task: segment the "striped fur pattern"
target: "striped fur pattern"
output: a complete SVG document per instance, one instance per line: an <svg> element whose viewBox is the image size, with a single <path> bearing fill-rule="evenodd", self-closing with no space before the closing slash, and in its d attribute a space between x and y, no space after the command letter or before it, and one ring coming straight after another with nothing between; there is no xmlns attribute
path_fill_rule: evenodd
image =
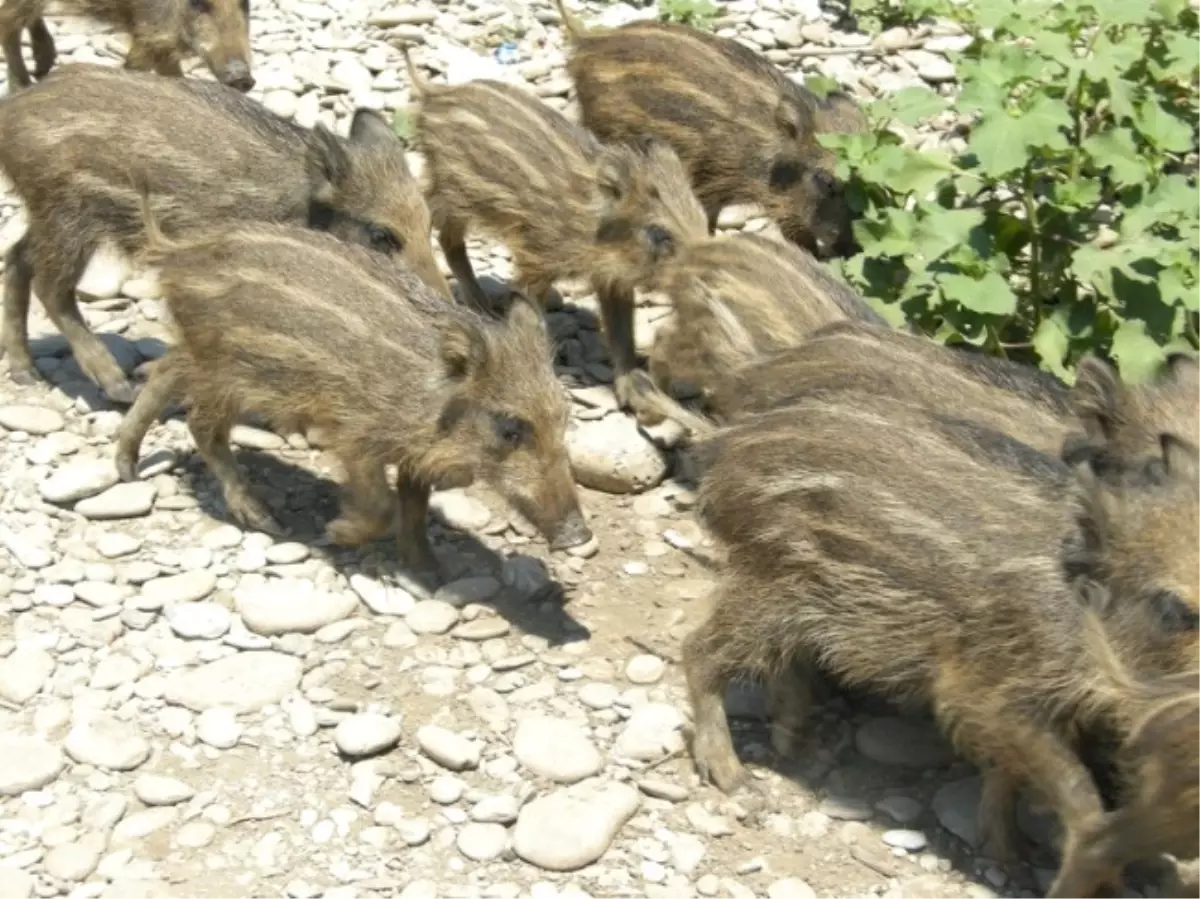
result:
<svg viewBox="0 0 1200 899"><path fill-rule="evenodd" d="M251 50L249 34L250 0L207 0L203 3L175 0L59 0L60 11L72 15L89 17L127 32L132 40L124 65L131 70L152 71L164 76L182 77L181 59L195 55L203 59L218 81L242 92L249 91L256 83L251 74ZM37 78L41 80L53 69L57 50L44 18L47 0L5 0L0 7L0 47L6 56L7 78L10 94L32 83L21 53L21 31L29 31Z"/></svg>
<svg viewBox="0 0 1200 899"><path fill-rule="evenodd" d="M447 298L450 289L438 269L431 244L429 214L418 185L406 166L402 145L382 117L365 109L356 113L348 140L318 126L310 132L277 116L250 98L208 81L164 78L97 65L61 66L44 81L0 102L0 165L25 203L31 226L7 257L3 339L13 377L28 384L35 376L26 333L31 286L68 341L83 371L115 401L132 402L133 390L119 366L81 318L73 290L98 244L111 240L127 253L136 253L145 241L138 193L147 187L155 216L169 235L221 222L270 221L310 225L402 258Z"/></svg>
<svg viewBox="0 0 1200 899"><path fill-rule="evenodd" d="M670 297L675 311L671 321L658 330L649 360L650 373L659 388L669 392L677 381L703 396L711 413L723 415L710 401L736 378L742 368L800 343L810 332L826 324L848 319L885 325L883 321L863 299L829 273L812 255L795 246L763 235L742 233L732 237L718 236L686 246L663 267L656 284Z"/></svg>
<svg viewBox="0 0 1200 899"><path fill-rule="evenodd" d="M591 539L580 512L565 445L568 405L551 367L551 344L539 312L527 302L515 303L507 321L496 321L439 297L407 266L315 231L293 226L250 224L201 235L175 245L159 240L146 257L162 267L161 282L177 338L128 414L118 437L119 470L126 480L134 477L138 448L147 428L173 397L189 403L188 423L198 448L220 483L232 515L249 526L279 533L278 524L244 484L228 448L229 430L240 413L256 412L285 433L315 426L330 435L329 447L348 472L348 501L328 532L335 542L351 546L380 536L391 523L392 505L384 479L384 465L398 465L402 558L425 573L436 567L425 536L425 510L430 486L471 483L477 477L495 488L557 544Z"/></svg>
<svg viewBox="0 0 1200 899"><path fill-rule="evenodd" d="M868 390L852 383L798 394L791 404L742 418L698 444L703 473L699 509L703 524L726 549L728 560L711 618L685 640L684 663L695 715L694 757L702 774L727 791L742 782L745 773L733 750L721 701L727 681L740 674L763 677L777 705L773 739L780 752L790 749L810 703L812 671L930 704L958 748L986 769L980 828L989 857L1010 858L1015 854L1015 789L1028 783L1046 794L1070 833L1082 833L1102 811L1100 796L1073 747L1080 731L1122 718L1119 702L1102 684L1083 640L1082 621L1089 604L1098 607L1119 657L1141 670L1169 675L1195 667L1200 450L1173 434L1161 440L1158 458L1131 460L1127 478L1102 477L1086 459L1073 466L951 408L925 405L884 382Z"/></svg>
<svg viewBox="0 0 1200 899"><path fill-rule="evenodd" d="M803 342L741 368L717 395L714 405L728 419L782 407L812 393L849 388L898 396L936 411L945 410L996 429L1040 451L1057 455L1066 437L1080 428L1072 413L1068 388L1059 380L1031 366L941 344L919 335L864 320L846 320L816 329Z"/></svg>
<svg viewBox="0 0 1200 899"><path fill-rule="evenodd" d="M854 250L850 211L833 170L833 156L814 139L817 132L865 130L868 121L847 93L834 92L821 101L764 57L734 41L679 24L637 21L612 29L584 29L557 0L573 50L567 67L575 86L583 124L603 141L622 141L649 134L668 142L683 160L713 229L721 208L734 203L757 203L778 223L786 237L818 255L851 255Z"/></svg>
<svg viewBox="0 0 1200 899"><path fill-rule="evenodd" d="M416 121L417 144L424 156L427 197L445 256L469 301L483 309L490 305L477 281L466 252L465 236L475 228L507 245L514 258L517 280L528 295L542 303L556 280L587 277L596 289L622 403L629 406L634 368L633 308L635 288L647 284L657 269L689 241L705 237L705 217L679 160L667 144L651 140L606 146L526 90L499 82L482 80L451 86L424 83L406 51L410 75L420 100Z"/></svg>

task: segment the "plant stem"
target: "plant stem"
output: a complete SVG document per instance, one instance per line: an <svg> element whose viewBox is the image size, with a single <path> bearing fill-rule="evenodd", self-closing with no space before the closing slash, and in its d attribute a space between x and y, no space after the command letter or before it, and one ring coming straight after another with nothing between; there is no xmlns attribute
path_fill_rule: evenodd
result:
<svg viewBox="0 0 1200 899"><path fill-rule="evenodd" d="M1034 191L1034 177L1031 165L1027 162L1023 170L1022 200L1030 233L1030 244L1029 280L1031 297L1035 300L1039 318L1042 300L1041 267L1041 236L1038 218L1038 209Z"/></svg>

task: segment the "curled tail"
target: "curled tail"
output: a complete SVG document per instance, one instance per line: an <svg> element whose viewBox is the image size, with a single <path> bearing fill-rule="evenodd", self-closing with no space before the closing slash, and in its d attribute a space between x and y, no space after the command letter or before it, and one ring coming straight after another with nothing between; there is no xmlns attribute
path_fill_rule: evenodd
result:
<svg viewBox="0 0 1200 899"><path fill-rule="evenodd" d="M153 212L149 181L141 173L131 173L131 180L138 196L143 227L145 235L143 249L138 255L138 261L143 264L153 265L178 246L166 236L161 229Z"/></svg>
<svg viewBox="0 0 1200 899"><path fill-rule="evenodd" d="M572 42L587 35L588 31L579 18L567 10L564 0L554 0L558 12L562 20L562 25L568 39Z"/></svg>
<svg viewBox="0 0 1200 899"><path fill-rule="evenodd" d="M418 97L424 96L428 89L428 84L421 76L409 53L408 43L393 42L392 45L402 54L413 93Z"/></svg>

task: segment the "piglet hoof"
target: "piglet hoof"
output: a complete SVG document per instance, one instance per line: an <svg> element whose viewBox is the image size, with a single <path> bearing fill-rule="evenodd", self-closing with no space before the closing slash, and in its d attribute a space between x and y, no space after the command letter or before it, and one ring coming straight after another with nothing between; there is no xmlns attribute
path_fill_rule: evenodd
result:
<svg viewBox="0 0 1200 899"><path fill-rule="evenodd" d="M23 387L31 387L37 384L39 379L33 367L16 366L10 367L10 378L15 385Z"/></svg>
<svg viewBox="0 0 1200 899"><path fill-rule="evenodd" d="M113 384L104 386L103 389L105 394L112 403L120 405L132 405L136 398L140 390L128 381L122 381Z"/></svg>
<svg viewBox="0 0 1200 899"><path fill-rule="evenodd" d="M666 418L664 413L653 407L650 397L659 392L647 372L637 370L618 376L614 385L614 390L618 403L622 409L627 409L633 412L638 423L645 428L661 424Z"/></svg>
<svg viewBox="0 0 1200 899"><path fill-rule="evenodd" d="M132 482L138 479L137 470L137 458L134 454L119 446L115 456L115 462L118 475L122 482Z"/></svg>
<svg viewBox="0 0 1200 899"><path fill-rule="evenodd" d="M227 505L231 517L247 528L263 532L273 536L280 537L285 536L286 531L262 505L259 501L247 495L227 498Z"/></svg>
<svg viewBox="0 0 1200 899"><path fill-rule="evenodd" d="M46 77L54 67L56 60L56 49L52 43L47 46L44 42L34 39L32 43L32 50L35 63L33 73L35 78L40 80Z"/></svg>
<svg viewBox="0 0 1200 899"><path fill-rule="evenodd" d="M731 794L743 787L748 787L750 782L747 770L732 751L713 750L704 739L692 738L692 753L697 773L701 780L712 784L726 794Z"/></svg>

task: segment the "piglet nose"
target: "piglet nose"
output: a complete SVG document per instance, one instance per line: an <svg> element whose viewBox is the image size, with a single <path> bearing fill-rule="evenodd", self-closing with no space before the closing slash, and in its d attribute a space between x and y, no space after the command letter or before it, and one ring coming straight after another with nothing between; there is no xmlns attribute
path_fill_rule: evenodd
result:
<svg viewBox="0 0 1200 899"><path fill-rule="evenodd" d="M657 252L664 253L670 251L673 246L673 237L667 230L657 225L650 225L646 230L646 237L652 248Z"/></svg>
<svg viewBox="0 0 1200 899"><path fill-rule="evenodd" d="M256 82L250 72L250 67L246 62L239 60L228 62L222 73L221 81L225 84L244 93L250 91L254 86Z"/></svg>

